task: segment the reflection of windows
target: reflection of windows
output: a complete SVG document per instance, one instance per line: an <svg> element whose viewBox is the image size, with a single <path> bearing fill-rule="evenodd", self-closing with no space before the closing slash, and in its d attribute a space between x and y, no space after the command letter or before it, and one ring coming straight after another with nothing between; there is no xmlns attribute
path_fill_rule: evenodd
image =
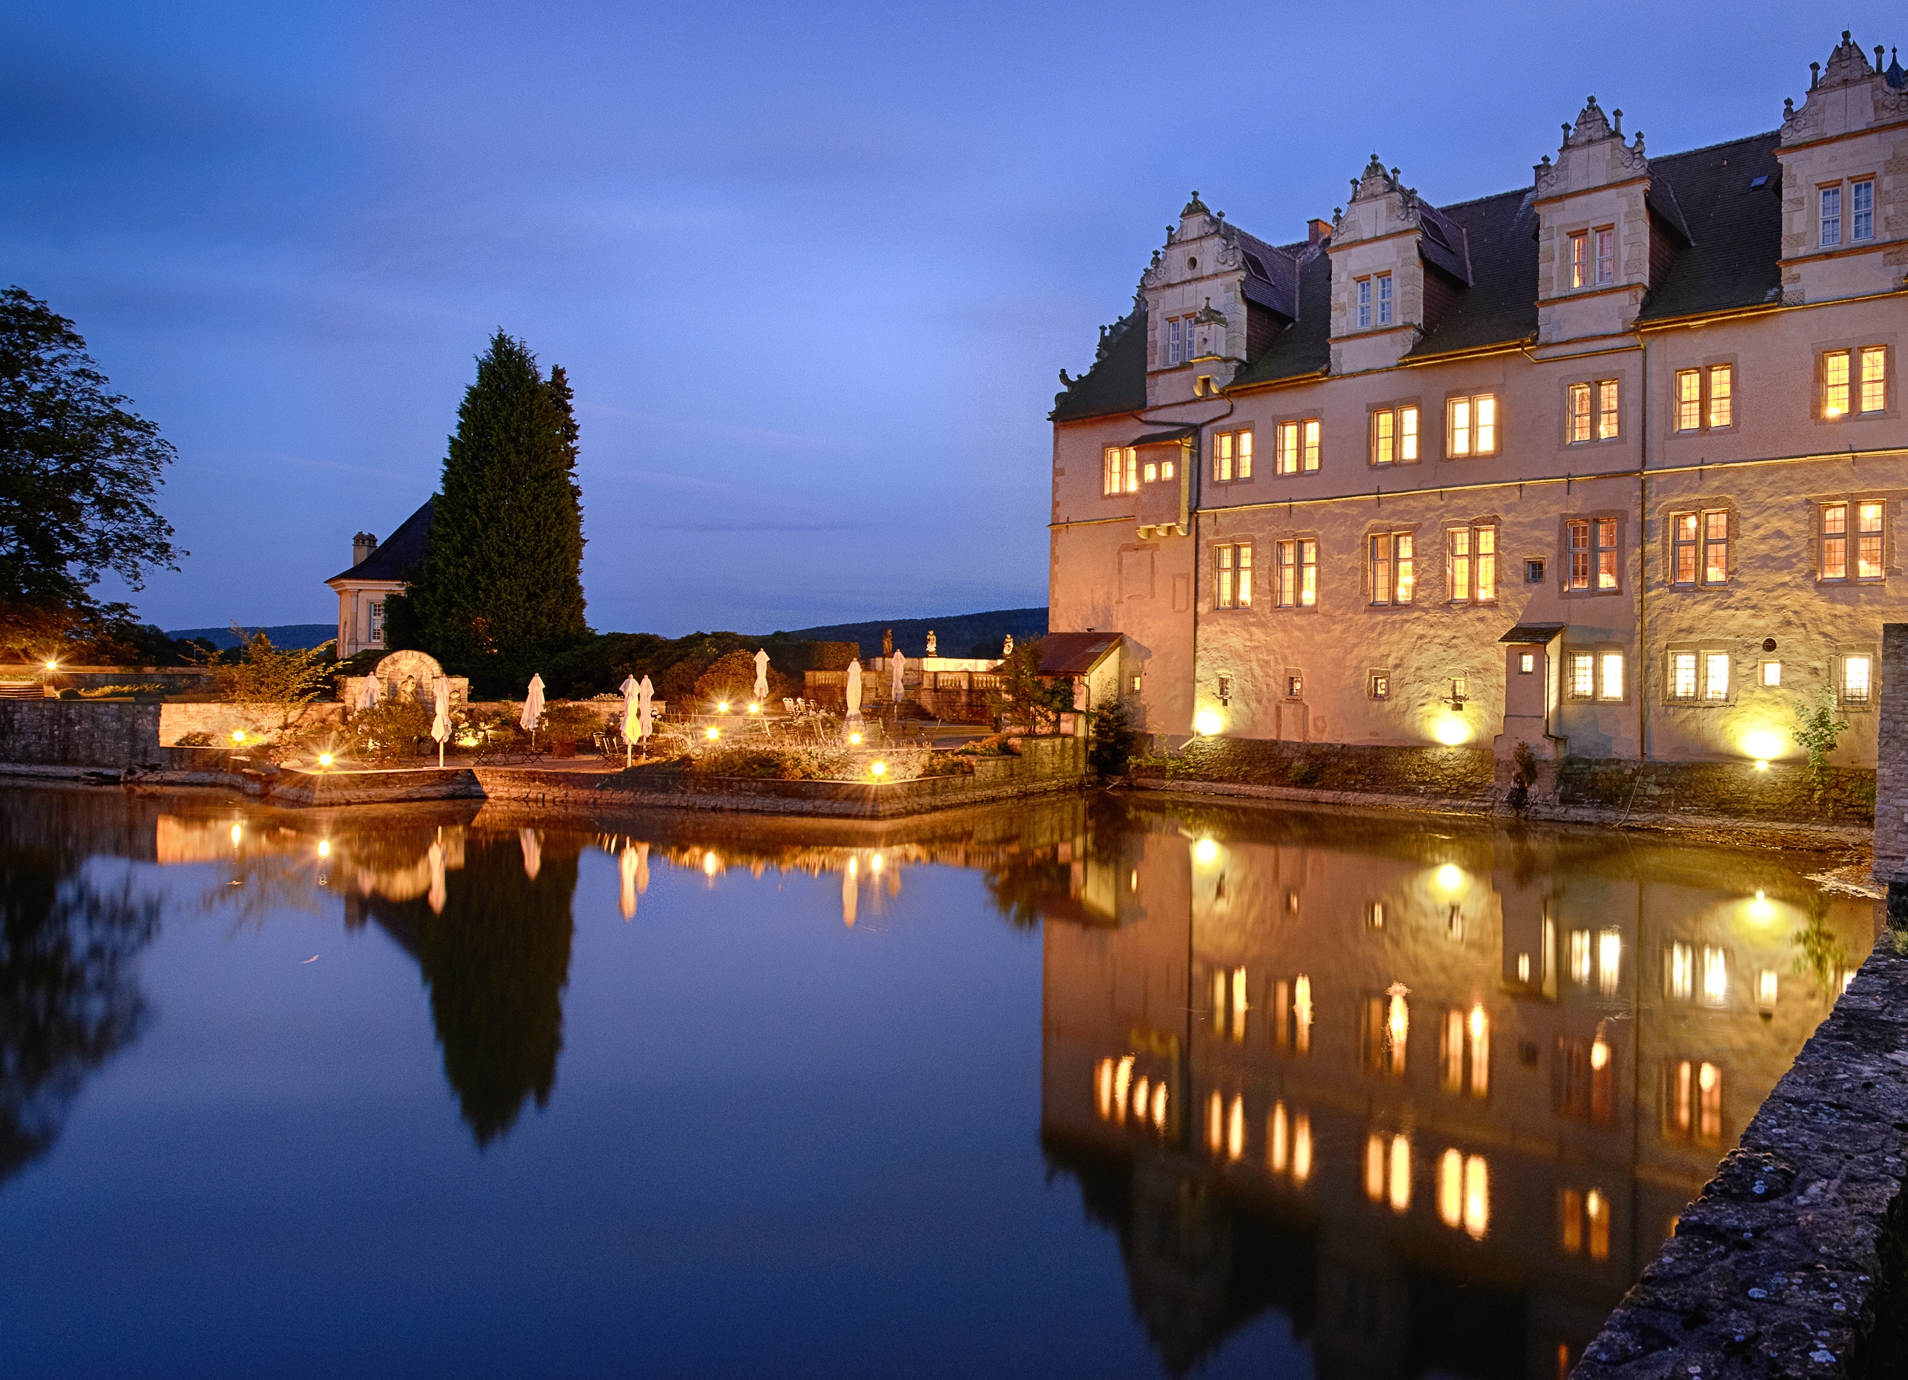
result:
<svg viewBox="0 0 1908 1380"><path fill-rule="evenodd" d="M1412 1165L1410 1141L1406 1135L1373 1132L1368 1135L1365 1150L1364 1180L1367 1197L1372 1203L1388 1203L1393 1213L1404 1214L1410 1207L1412 1184Z"/></svg>
<svg viewBox="0 0 1908 1380"><path fill-rule="evenodd" d="M1480 1155L1463 1156L1455 1147L1446 1150L1439 1160L1437 1201L1440 1220L1448 1227L1463 1230L1474 1239L1482 1239L1489 1229L1489 1175L1487 1163Z"/></svg>
<svg viewBox="0 0 1908 1380"><path fill-rule="evenodd" d="M1560 1195L1560 1250L1567 1255L1586 1255L1594 1262L1609 1258L1610 1208L1608 1199L1598 1190L1563 1189Z"/></svg>
<svg viewBox="0 0 1908 1380"><path fill-rule="evenodd" d="M1229 1032L1232 1042L1243 1042L1245 1038L1247 1015L1249 1008L1247 970L1242 966L1229 971L1219 967L1213 970L1211 1018L1215 1038L1224 1038Z"/></svg>
<svg viewBox="0 0 1908 1380"><path fill-rule="evenodd" d="M1409 1026L1408 1004L1400 987L1386 994L1365 997L1361 1025L1361 1050L1363 1065L1368 1072L1389 1076L1401 1076L1405 1073Z"/></svg>
<svg viewBox="0 0 1908 1380"><path fill-rule="evenodd" d="M1699 1145L1714 1146L1720 1143L1722 1128L1722 1071L1713 1063L1685 1059L1669 1061L1666 1067L1665 1134L1666 1139L1692 1141Z"/></svg>
<svg viewBox="0 0 1908 1380"><path fill-rule="evenodd" d="M1380 900L1375 900L1367 903L1365 908L1366 928L1373 930L1384 930L1387 914L1386 902Z"/></svg>
<svg viewBox="0 0 1908 1380"><path fill-rule="evenodd" d="M1695 959L1693 945L1678 941L1668 946L1665 952L1665 994L1674 1000L1689 1001L1694 997Z"/></svg>
<svg viewBox="0 0 1908 1380"><path fill-rule="evenodd" d="M1307 975L1301 974L1289 982L1282 979L1273 984L1274 1046L1281 1050L1289 1049L1300 1055L1309 1053L1313 1014L1311 983Z"/></svg>
<svg viewBox="0 0 1908 1380"><path fill-rule="evenodd" d="M1129 1054L1119 1059L1107 1058L1100 1060L1095 1068L1094 1085L1096 1111L1100 1119L1118 1124L1132 1123L1164 1134L1168 1127L1169 1097L1167 1081L1163 1076L1155 1080L1142 1073L1135 1077L1136 1057Z"/></svg>
<svg viewBox="0 0 1908 1380"><path fill-rule="evenodd" d="M1289 1174L1294 1184L1303 1186L1309 1178L1312 1162L1312 1144L1309 1114L1303 1111L1289 1114L1284 1101L1276 1101L1267 1119L1267 1165L1274 1175Z"/></svg>
<svg viewBox="0 0 1908 1380"><path fill-rule="evenodd" d="M1246 1146L1245 1119L1243 1096L1235 1093L1228 1104L1220 1092L1214 1091L1209 1095L1207 1111L1207 1148L1212 1154L1235 1162L1243 1158Z"/></svg>
<svg viewBox="0 0 1908 1380"><path fill-rule="evenodd" d="M1490 1077L1490 1017L1478 1003L1467 1010L1453 1008L1447 1009L1441 1034L1440 1082L1442 1090L1478 1098L1488 1097Z"/></svg>
<svg viewBox="0 0 1908 1380"><path fill-rule="evenodd" d="M1558 1058L1555 1080L1556 1107L1559 1115L1568 1119L1589 1120L1598 1124L1608 1123L1613 1114L1613 1051L1600 1034L1592 1040L1559 1037L1557 1043Z"/></svg>
<svg viewBox="0 0 1908 1380"><path fill-rule="evenodd" d="M1702 966L1702 993L1705 1004L1712 1006L1721 1006L1725 1004L1728 993L1727 958L1725 950L1717 946L1704 946Z"/></svg>

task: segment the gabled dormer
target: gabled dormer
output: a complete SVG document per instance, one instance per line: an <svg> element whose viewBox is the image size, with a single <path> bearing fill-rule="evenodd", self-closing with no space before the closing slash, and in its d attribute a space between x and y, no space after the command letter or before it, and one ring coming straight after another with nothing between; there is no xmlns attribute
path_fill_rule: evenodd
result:
<svg viewBox="0 0 1908 1380"><path fill-rule="evenodd" d="M1290 255L1244 233L1206 206L1195 191L1142 277L1140 288L1147 325L1147 391L1149 407L1211 395L1227 386L1252 353L1297 317L1297 268Z"/></svg>
<svg viewBox="0 0 1908 1380"><path fill-rule="evenodd" d="M1353 180L1349 204L1337 211L1331 233L1331 368L1335 374L1394 366L1418 342L1443 309L1471 280L1465 232L1398 180L1398 169L1387 170L1374 153L1361 177Z"/></svg>
<svg viewBox="0 0 1908 1380"><path fill-rule="evenodd" d="M1834 300L1896 290L1908 282L1901 245L1908 240L1908 175L1898 170L1908 164L1908 84L1896 79L1900 66L1882 70L1883 49L1877 45L1872 64L1846 30L1825 65L1811 64L1812 82L1800 109L1787 100L1777 155L1783 170L1782 282L1784 299L1793 302Z"/></svg>
<svg viewBox="0 0 1908 1380"><path fill-rule="evenodd" d="M1675 249L1682 217L1672 206L1653 216L1650 169L1641 132L1626 143L1619 109L1610 120L1591 95L1573 124L1563 125L1563 140L1555 163L1547 156L1536 166L1534 206L1539 216L1538 290L1540 345L1595 341L1631 329L1652 283L1653 268L1661 269Z"/></svg>

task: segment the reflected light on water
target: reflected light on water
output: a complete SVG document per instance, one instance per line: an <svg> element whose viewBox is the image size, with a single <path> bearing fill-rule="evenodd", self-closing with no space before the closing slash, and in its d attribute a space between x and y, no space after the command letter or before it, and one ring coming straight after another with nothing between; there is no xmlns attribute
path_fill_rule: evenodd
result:
<svg viewBox="0 0 1908 1380"><path fill-rule="evenodd" d="M1201 837L1195 844L1193 850L1194 860L1202 866L1211 866L1218 860L1220 853L1219 844L1210 837Z"/></svg>
<svg viewBox="0 0 1908 1380"><path fill-rule="evenodd" d="M1453 863L1447 863L1438 867L1432 875L1432 883L1437 892L1446 899L1455 899L1468 891L1470 884L1470 876L1463 868Z"/></svg>
<svg viewBox="0 0 1908 1380"><path fill-rule="evenodd" d="M321 839L317 845L317 856L321 858L328 858L331 853L331 844L329 839Z"/></svg>
<svg viewBox="0 0 1908 1380"><path fill-rule="evenodd" d="M229 836L232 844L236 846L240 843L243 836L243 824L235 823L230 827Z"/></svg>

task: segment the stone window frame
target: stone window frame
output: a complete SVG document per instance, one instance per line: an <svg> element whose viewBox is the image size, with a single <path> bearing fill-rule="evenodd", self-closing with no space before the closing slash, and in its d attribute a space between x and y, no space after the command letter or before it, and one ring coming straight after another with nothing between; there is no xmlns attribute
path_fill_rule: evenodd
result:
<svg viewBox="0 0 1908 1380"><path fill-rule="evenodd" d="M1741 405L1743 400L1740 358L1734 351L1703 356L1692 361L1669 366L1667 423L1662 434L1668 439L1684 439L1712 434L1730 434L1741 428ZM1699 420L1696 428L1686 429L1680 428L1678 385L1679 376L1692 371L1699 375ZM1730 369L1730 391L1731 421L1724 425L1712 425L1710 420L1713 403L1713 371L1721 366Z"/></svg>
<svg viewBox="0 0 1908 1380"><path fill-rule="evenodd" d="M1376 612L1390 612L1412 610L1418 607L1418 594L1423 582L1424 557L1420 554L1421 536L1426 524L1416 522L1398 524L1370 523L1360 537L1361 590L1365 609ZM1383 603L1376 600L1375 570L1371 554L1371 538L1387 535L1395 540L1398 535L1411 536L1413 546L1413 575L1411 599L1400 603L1392 597L1396 594L1395 545L1391 556L1393 573L1387 599Z"/></svg>
<svg viewBox="0 0 1908 1380"><path fill-rule="evenodd" d="M1881 660L1878 647L1872 644L1848 643L1837 645L1830 658L1830 683L1838 707L1849 712L1873 712L1878 706L1881 683ZM1869 666L1869 681L1866 699L1851 699L1847 693L1845 664L1851 658L1866 658Z"/></svg>
<svg viewBox="0 0 1908 1380"><path fill-rule="evenodd" d="M1697 499L1665 505L1662 524L1661 553L1663 561L1661 587L1682 593L1725 590L1735 585L1740 563L1740 513L1731 500L1724 499ZM1697 578L1689 583L1677 580L1676 562L1677 548L1676 519L1693 515L1698 520L1696 541ZM1711 582L1706 578L1708 549L1707 524L1709 515L1720 512L1726 516L1724 580Z"/></svg>
<svg viewBox="0 0 1908 1380"><path fill-rule="evenodd" d="M1566 379L1560 381L1562 401L1562 448L1570 450L1620 444L1628 439L1622 422L1623 398L1626 392L1624 376L1620 372L1586 378ZM1586 418L1589 434L1582 440L1575 440L1571 435L1573 394L1579 387L1587 390L1588 413ZM1616 431L1607 437L1599 433L1602 410L1602 391L1607 385L1617 388Z"/></svg>
<svg viewBox="0 0 1908 1380"><path fill-rule="evenodd" d="M1365 678L1367 699L1374 702L1389 702L1391 698L1391 686L1396 674L1388 667L1369 667Z"/></svg>
<svg viewBox="0 0 1908 1380"><path fill-rule="evenodd" d="M1373 404L1367 408L1367 464L1370 469L1390 469L1423 463L1426 447L1426 412L1421 395L1411 395ZM1402 415L1406 409L1414 410L1417 417L1417 456L1412 459L1395 458L1384 462L1378 459L1378 416L1389 413L1393 419L1393 444L1395 457L1400 447Z"/></svg>
<svg viewBox="0 0 1908 1380"><path fill-rule="evenodd" d="M1898 332L1881 332L1858 336L1819 340L1811 343L1814 372L1810 421L1815 425L1833 427L1855 422L1896 419L1901 415L1900 400ZM1874 411L1860 411L1861 367L1861 350L1879 348L1884 351L1884 407ZM1850 410L1834 416L1827 415L1827 362L1829 355L1846 352L1850 362Z"/></svg>
<svg viewBox="0 0 1908 1380"><path fill-rule="evenodd" d="M1504 453L1504 395L1495 387L1477 390L1451 389L1444 394L1441 421L1443 430L1442 441L1443 458L1447 460L1464 460L1496 457ZM1467 402L1471 409L1469 428L1473 439L1470 449L1460 455L1453 450L1455 428L1452 420L1453 404ZM1493 444L1489 450L1479 449L1474 440L1478 427L1476 415L1478 401L1489 398L1493 404ZM1420 448L1422 453L1422 411L1420 421Z"/></svg>
<svg viewBox="0 0 1908 1380"><path fill-rule="evenodd" d="M1254 607L1257 565L1253 549L1256 543L1252 537L1241 537L1212 542L1212 556L1213 594L1210 611L1214 613L1249 613ZM1222 602L1222 574L1234 576L1230 589L1229 602ZM1242 571L1247 575L1242 588L1238 576ZM1245 561L1242 566L1237 558L1240 552L1244 553Z"/></svg>
<svg viewBox="0 0 1908 1380"><path fill-rule="evenodd" d="M1322 607L1323 582L1322 578L1324 545L1321 534L1316 529L1276 532L1268 543L1274 558L1270 571L1273 603L1266 606L1276 613L1289 614L1317 615ZM1313 568L1315 572L1314 600L1311 604L1283 602L1283 591L1281 586L1283 549L1287 543L1299 543L1308 541L1314 544ZM1295 599L1304 567L1300 561L1295 566Z"/></svg>
<svg viewBox="0 0 1908 1380"><path fill-rule="evenodd" d="M1443 540L1439 554L1443 564L1444 603L1453 608L1494 608L1501 602L1504 580L1505 561L1503 545L1504 526L1500 515L1489 514L1466 519L1449 520L1442 525ZM1472 593L1460 599L1451 590L1452 560L1450 549L1450 535L1458 530L1471 533L1469 557L1472 563L1469 585ZM1488 600L1477 598L1475 593L1478 552L1478 532L1487 529L1493 531L1494 561L1493 594Z"/></svg>
<svg viewBox="0 0 1908 1380"><path fill-rule="evenodd" d="M1636 685L1627 646L1611 639L1592 642L1567 643L1560 649L1562 678L1562 698L1568 703L1588 705L1622 705L1630 703ZM1623 693L1616 698L1602 695L1603 685L1604 656L1615 654L1623 658ZM1585 653L1592 657L1592 685L1590 695L1575 694L1572 657Z"/></svg>
<svg viewBox="0 0 1908 1380"><path fill-rule="evenodd" d="M1322 408L1315 405L1307 409L1274 415L1270 423L1270 430L1273 437L1270 478L1277 480L1297 479L1322 472L1324 455ZM1305 465L1305 427L1308 423L1318 427L1318 455L1317 464L1308 469ZM1283 470L1282 463L1285 429L1289 426L1295 428L1296 445L1295 456L1296 468L1289 472ZM1255 464L1261 458L1255 453Z"/></svg>
<svg viewBox="0 0 1908 1380"><path fill-rule="evenodd" d="M1627 589L1628 564L1632 540L1628 525L1626 509L1604 508L1565 513L1559 516L1557 534L1559 560L1556 584L1558 594L1565 599L1575 599L1625 596ZM1573 520L1591 522L1591 546L1592 566L1590 587L1573 590L1570 585L1570 525ZM1598 573L1595 558L1604 549L1597 544L1598 530L1596 524L1609 518L1616 521L1616 556L1617 584L1611 588L1599 588L1597 584Z"/></svg>
<svg viewBox="0 0 1908 1380"><path fill-rule="evenodd" d="M1211 447L1211 479L1216 486L1251 482L1258 457L1254 425L1248 424L1213 432ZM1231 438L1234 452L1228 459L1233 472L1230 476L1220 476L1222 440ZM1243 452L1239 446L1239 437L1247 438Z"/></svg>
<svg viewBox="0 0 1908 1380"><path fill-rule="evenodd" d="M1733 707L1738 701L1743 678L1735 651L1721 639L1684 638L1670 641L1664 646L1662 674L1662 701L1665 705L1682 708L1719 709ZM1692 654L1696 656L1694 689L1690 696L1680 696L1675 693L1674 659L1679 654ZM1708 694L1709 658L1715 654L1729 657L1728 693L1716 699Z"/></svg>
<svg viewBox="0 0 1908 1380"><path fill-rule="evenodd" d="M1896 544L1895 495L1889 492L1857 491L1810 497L1809 554L1812 583L1817 589L1884 586L1892 573L1898 573ZM1883 515L1881 576L1862 577L1854 573L1858 568L1858 548L1853 544L1859 540L1859 503L1880 502ZM1846 551L1843 577L1828 577L1823 574L1824 509L1839 505L1847 506L1849 524L1844 537L1851 544Z"/></svg>

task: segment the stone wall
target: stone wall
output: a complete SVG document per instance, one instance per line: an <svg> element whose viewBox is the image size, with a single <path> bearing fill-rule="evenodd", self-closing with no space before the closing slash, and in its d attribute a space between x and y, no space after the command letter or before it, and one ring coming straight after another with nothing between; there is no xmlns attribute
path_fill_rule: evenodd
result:
<svg viewBox="0 0 1908 1380"><path fill-rule="evenodd" d="M1686 814L1811 823L1867 825L1875 815L1876 773L1856 769L1832 769L1824 797L1818 804L1807 766L1776 762L1759 771L1750 763L1659 762L1655 763L1565 759L1557 770L1555 803L1567 807L1589 806L1651 815Z"/></svg>
<svg viewBox="0 0 1908 1380"><path fill-rule="evenodd" d="M1892 623L1883 626L1878 707L1878 768L1876 786L1873 876L1879 881L1890 882L1908 865L1908 624Z"/></svg>
<svg viewBox="0 0 1908 1380"><path fill-rule="evenodd" d="M1489 749L1308 744L1241 738L1210 738L1193 740L1177 758L1144 761L1135 768L1136 775L1155 779L1206 781L1388 796L1420 796L1448 800L1481 801L1490 798L1494 776L1493 756Z"/></svg>
<svg viewBox="0 0 1908 1380"><path fill-rule="evenodd" d="M160 718L165 705L150 703L0 699L0 762L30 765L121 769L161 765Z"/></svg>

